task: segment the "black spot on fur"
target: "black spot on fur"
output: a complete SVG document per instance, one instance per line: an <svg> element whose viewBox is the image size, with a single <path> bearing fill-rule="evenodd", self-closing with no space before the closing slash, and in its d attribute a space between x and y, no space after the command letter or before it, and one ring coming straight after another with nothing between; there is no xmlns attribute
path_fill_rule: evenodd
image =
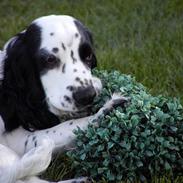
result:
<svg viewBox="0 0 183 183"><path fill-rule="evenodd" d="M77 69L74 69L73 72L77 72Z"/></svg>
<svg viewBox="0 0 183 183"><path fill-rule="evenodd" d="M64 107L65 107L65 104L63 103L60 104Z"/></svg>
<svg viewBox="0 0 183 183"><path fill-rule="evenodd" d="M72 102L71 98L65 95L64 98L67 102L71 104Z"/></svg>
<svg viewBox="0 0 183 183"><path fill-rule="evenodd" d="M89 81L90 85L93 85L91 78Z"/></svg>
<svg viewBox="0 0 183 183"><path fill-rule="evenodd" d="M37 147L37 139L34 143L34 146Z"/></svg>
<svg viewBox="0 0 183 183"><path fill-rule="evenodd" d="M72 121L68 124L71 125L73 124L73 121Z"/></svg>
<svg viewBox="0 0 183 183"><path fill-rule="evenodd" d="M86 85L89 85L89 83L87 79L84 79Z"/></svg>
<svg viewBox="0 0 183 183"><path fill-rule="evenodd" d="M75 80L79 82L82 80L78 77L76 77Z"/></svg>
<svg viewBox="0 0 183 183"><path fill-rule="evenodd" d="M28 143L28 138L25 142L25 149Z"/></svg>
<svg viewBox="0 0 183 183"><path fill-rule="evenodd" d="M33 136L32 141L35 141L36 137L37 136Z"/></svg>
<svg viewBox="0 0 183 183"><path fill-rule="evenodd" d="M78 33L75 33L75 34L76 39L79 35Z"/></svg>
<svg viewBox="0 0 183 183"><path fill-rule="evenodd" d="M71 91L75 90L74 89L74 87L72 86L67 86L67 89Z"/></svg>
<svg viewBox="0 0 183 183"><path fill-rule="evenodd" d="M56 133L56 130L53 130L53 133Z"/></svg>
<svg viewBox="0 0 183 183"><path fill-rule="evenodd" d="M59 48L55 47L51 50L55 53L57 53L59 50Z"/></svg>
<svg viewBox="0 0 183 183"><path fill-rule="evenodd" d="M81 81L79 81L82 86L84 85L83 81L79 80Z"/></svg>
<svg viewBox="0 0 183 183"><path fill-rule="evenodd" d="M60 44L62 45L63 50L66 50L66 48L64 44L65 43Z"/></svg>
<svg viewBox="0 0 183 183"><path fill-rule="evenodd" d="M77 60L74 56L74 53L72 49L71 51L71 57L73 61L74 64L75 62L76 64Z"/></svg>
<svg viewBox="0 0 183 183"><path fill-rule="evenodd" d="M64 63L62 67L62 72L65 73L66 64Z"/></svg>
<svg viewBox="0 0 183 183"><path fill-rule="evenodd" d="M52 32L49 34L52 36L55 34Z"/></svg>
<svg viewBox="0 0 183 183"><path fill-rule="evenodd" d="M49 133L49 130L47 130L46 133Z"/></svg>

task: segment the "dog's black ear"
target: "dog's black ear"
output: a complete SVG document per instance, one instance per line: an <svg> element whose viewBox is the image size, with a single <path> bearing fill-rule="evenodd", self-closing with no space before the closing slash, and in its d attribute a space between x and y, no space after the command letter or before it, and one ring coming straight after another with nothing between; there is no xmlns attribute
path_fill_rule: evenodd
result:
<svg viewBox="0 0 183 183"><path fill-rule="evenodd" d="M92 47L93 52L93 56L91 68L93 69L93 68L97 67L97 59L95 53L94 43L93 38L91 31L87 28L85 28L85 33L87 37L88 40L90 40Z"/></svg>
<svg viewBox="0 0 183 183"><path fill-rule="evenodd" d="M75 20L74 22L82 38L80 39L85 39L81 41L85 42L86 42L86 41L92 45L93 45L93 38L90 30L82 24L79 20Z"/></svg>
<svg viewBox="0 0 183 183"><path fill-rule="evenodd" d="M0 89L0 114L2 117L5 124L5 128L8 132L20 126L30 131L48 128L54 126L59 123L59 119L55 115L49 111L45 98L45 94L40 80L40 75L36 59L34 59L34 55L40 44L40 38L41 40L40 32L40 28L36 25L32 24L27 30L17 35L13 42L8 44L6 48L6 55L4 62L4 75Z"/></svg>
<svg viewBox="0 0 183 183"><path fill-rule="evenodd" d="M78 20L75 20L74 22L81 36L81 42L85 42L89 43L92 48L93 54L93 59L91 67L92 69L96 67L97 67L97 60L95 55L94 44L93 37L91 31L86 27Z"/></svg>

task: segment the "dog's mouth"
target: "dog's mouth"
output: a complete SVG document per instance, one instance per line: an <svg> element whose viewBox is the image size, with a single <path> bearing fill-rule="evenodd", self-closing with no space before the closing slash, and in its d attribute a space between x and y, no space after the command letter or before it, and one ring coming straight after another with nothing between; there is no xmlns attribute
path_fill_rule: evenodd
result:
<svg viewBox="0 0 183 183"><path fill-rule="evenodd" d="M61 121L65 121L67 120L80 118L88 116L92 114L92 108L93 104L88 105L84 106L78 106L73 108L75 109L69 110L64 110L64 108L62 109L58 108L57 106L53 105L49 102L48 105L49 103L50 111L52 112L59 117Z"/></svg>
<svg viewBox="0 0 183 183"><path fill-rule="evenodd" d="M80 108L76 111L61 111L60 120L63 121L74 119L86 117L91 115L92 114L91 110L92 112L92 105L89 105L82 108Z"/></svg>

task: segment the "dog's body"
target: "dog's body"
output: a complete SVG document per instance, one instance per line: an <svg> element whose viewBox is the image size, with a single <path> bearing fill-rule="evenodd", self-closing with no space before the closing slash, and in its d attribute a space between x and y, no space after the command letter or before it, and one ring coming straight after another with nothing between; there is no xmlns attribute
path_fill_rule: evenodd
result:
<svg viewBox="0 0 183 183"><path fill-rule="evenodd" d="M113 107L124 103L126 99L120 96L115 96L109 101L94 115L68 121L61 123L59 119L64 114L81 114L86 112L92 104L93 99L100 91L102 87L101 80L91 75L91 69L96 66L96 58L93 49L93 43L91 35L87 28L82 25L78 20L68 16L58 16L53 15L44 17L37 19L26 29L8 41L0 55L0 183L44 183L49 182L37 178L35 176L46 169L50 162L52 152L57 150L62 151L73 145L75 138L73 130L78 128L86 129L89 123L97 123L100 116L110 111ZM60 181L60 183L83 182L89 182L88 178L81 178L65 181Z"/></svg>

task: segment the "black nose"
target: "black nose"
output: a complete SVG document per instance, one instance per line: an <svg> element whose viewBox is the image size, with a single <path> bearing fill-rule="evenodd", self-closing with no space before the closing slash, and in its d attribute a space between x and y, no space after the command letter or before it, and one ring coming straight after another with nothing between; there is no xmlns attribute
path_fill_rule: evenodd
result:
<svg viewBox="0 0 183 183"><path fill-rule="evenodd" d="M96 92L93 86L88 86L90 87L78 87L76 91L74 92L73 93L73 97L76 103L76 105L81 106L87 105L92 103L95 96L96 96Z"/></svg>

